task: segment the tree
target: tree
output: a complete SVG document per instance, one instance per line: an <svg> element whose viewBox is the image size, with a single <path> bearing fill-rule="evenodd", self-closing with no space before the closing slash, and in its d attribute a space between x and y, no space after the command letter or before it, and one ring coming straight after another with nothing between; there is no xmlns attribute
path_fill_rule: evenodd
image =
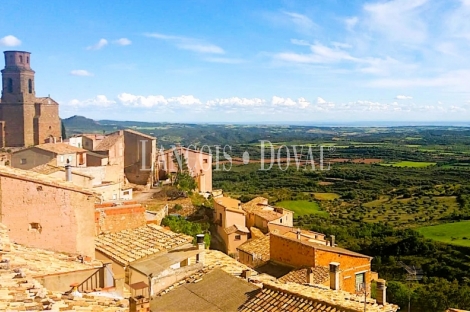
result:
<svg viewBox="0 0 470 312"><path fill-rule="evenodd" d="M65 126L62 120L61 121L61 132L62 140L66 139L66 131Z"/></svg>

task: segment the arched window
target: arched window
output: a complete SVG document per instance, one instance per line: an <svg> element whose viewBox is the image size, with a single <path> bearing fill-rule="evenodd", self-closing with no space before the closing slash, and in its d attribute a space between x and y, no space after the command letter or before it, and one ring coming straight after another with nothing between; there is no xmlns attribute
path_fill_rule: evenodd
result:
<svg viewBox="0 0 470 312"><path fill-rule="evenodd" d="M19 57L20 63L23 63L23 57L21 54Z"/></svg>
<svg viewBox="0 0 470 312"><path fill-rule="evenodd" d="M32 92L33 94L32 90L33 91L32 81L30 78L28 81L28 87L30 95Z"/></svg>
<svg viewBox="0 0 470 312"><path fill-rule="evenodd" d="M29 64L29 56L27 56L26 59L26 63Z"/></svg>
<svg viewBox="0 0 470 312"><path fill-rule="evenodd" d="M7 78L7 90L10 94L11 93L13 92L13 82L12 78Z"/></svg>

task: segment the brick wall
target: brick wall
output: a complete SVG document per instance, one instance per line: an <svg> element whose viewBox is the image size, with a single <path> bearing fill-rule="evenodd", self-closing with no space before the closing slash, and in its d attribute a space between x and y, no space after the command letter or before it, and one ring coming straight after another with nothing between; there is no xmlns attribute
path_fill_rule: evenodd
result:
<svg viewBox="0 0 470 312"><path fill-rule="evenodd" d="M370 285L371 279L371 271L370 258L350 255L345 254L338 252L321 250L313 246L294 239L288 238L272 233L270 235L270 259L273 261L295 267L315 266L322 266L329 267L330 262L335 262L340 263L340 289L353 293L356 291L356 274L364 272L367 285Z"/></svg>
<svg viewBox="0 0 470 312"><path fill-rule="evenodd" d="M285 264L296 267L311 266L315 266L315 252L313 247L305 244L299 241L295 241L272 233L270 235L270 259L273 261Z"/></svg>
<svg viewBox="0 0 470 312"><path fill-rule="evenodd" d="M113 204L96 205L95 218L96 233L99 234L105 232L118 232L124 230L137 228L146 225L145 212L145 208L138 204L130 204L132 203L122 206L106 207Z"/></svg>

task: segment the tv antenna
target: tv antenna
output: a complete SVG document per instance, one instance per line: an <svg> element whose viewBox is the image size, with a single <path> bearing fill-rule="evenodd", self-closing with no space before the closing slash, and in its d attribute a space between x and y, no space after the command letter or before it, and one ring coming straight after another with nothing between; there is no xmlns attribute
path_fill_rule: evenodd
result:
<svg viewBox="0 0 470 312"><path fill-rule="evenodd" d="M408 312L411 312L411 287L412 283L418 281L422 280L423 276L423 273L421 269L417 268L413 265L414 266L409 266L405 264L401 261L398 261L399 265L403 267L406 271L407 272L407 276L406 280L408 281L409 293Z"/></svg>

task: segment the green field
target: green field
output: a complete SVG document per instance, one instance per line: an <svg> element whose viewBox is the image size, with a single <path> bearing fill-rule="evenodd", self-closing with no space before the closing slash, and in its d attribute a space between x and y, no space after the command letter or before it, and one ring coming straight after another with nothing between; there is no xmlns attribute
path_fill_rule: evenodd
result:
<svg viewBox="0 0 470 312"><path fill-rule="evenodd" d="M427 238L431 239L445 243L462 246L470 247L470 221L460 221L462 222L449 223L433 226L420 227L416 230Z"/></svg>
<svg viewBox="0 0 470 312"><path fill-rule="evenodd" d="M315 197L315 199L320 200L333 200L341 197L340 196L340 195L336 193L313 193Z"/></svg>
<svg viewBox="0 0 470 312"><path fill-rule="evenodd" d="M380 165L384 166L403 167L413 167L418 168L427 167L432 165L436 165L436 163L434 162L424 162L406 161L399 161L401 162L385 163Z"/></svg>
<svg viewBox="0 0 470 312"><path fill-rule="evenodd" d="M312 202L305 200L292 200L290 201L283 201L276 203L276 206L282 207L290 210L294 212L295 214L294 216L313 214L324 216L328 216L328 212L321 210L320 206L316 202Z"/></svg>

